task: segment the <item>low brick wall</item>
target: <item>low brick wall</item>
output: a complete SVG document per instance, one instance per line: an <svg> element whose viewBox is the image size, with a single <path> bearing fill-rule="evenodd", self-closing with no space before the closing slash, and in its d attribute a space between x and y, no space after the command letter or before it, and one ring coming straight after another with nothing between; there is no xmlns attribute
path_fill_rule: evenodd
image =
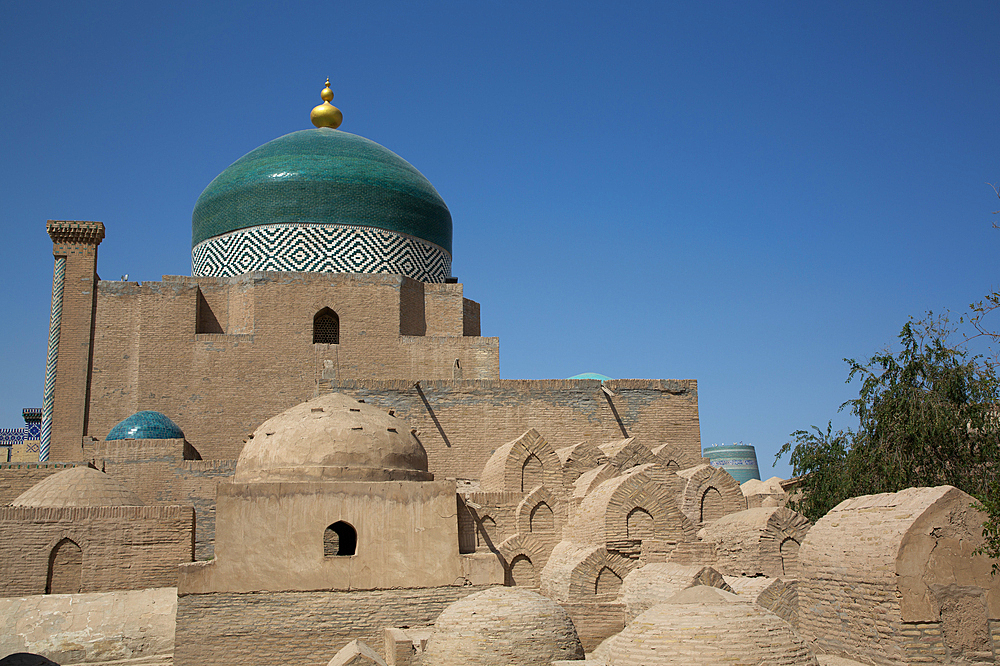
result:
<svg viewBox="0 0 1000 666"><path fill-rule="evenodd" d="M382 590L358 592L289 592L238 594L225 593L186 595L178 599L174 661L175 666L201 666L205 664L226 664L232 666L325 666L350 640L359 639L381 654L384 643L383 629L387 627L410 628L429 626L448 605L468 595L486 588L473 586L419 589Z"/></svg>
<svg viewBox="0 0 1000 666"><path fill-rule="evenodd" d="M5 505L10 503L24 492L39 482L51 475L69 468L86 464L73 462L55 462L51 463L6 463L0 464L0 505Z"/></svg>
<svg viewBox="0 0 1000 666"><path fill-rule="evenodd" d="M0 599L0 656L21 652L40 654L60 664L101 663L114 660L151 658L156 655L169 655L173 649L177 591L173 587L130 591L67 595L43 595Z"/></svg>
<svg viewBox="0 0 1000 666"><path fill-rule="evenodd" d="M609 637L622 631L625 626L625 604L613 602L600 604L566 603L560 604L567 612L575 625L578 635L584 648L588 653L592 651L602 642Z"/></svg>
<svg viewBox="0 0 1000 666"><path fill-rule="evenodd" d="M119 440L95 442L92 446L92 454L96 466L120 481L149 505L192 505L196 513L196 559L203 560L211 559L214 554L216 487L219 482L232 476L236 460L191 460L184 457L194 457L193 449L181 439L166 440Z"/></svg>
<svg viewBox="0 0 1000 666"><path fill-rule="evenodd" d="M439 477L477 479L494 450L535 427L555 450L586 440L598 445L633 435L649 447L667 442L691 459L701 460L701 444L696 380L624 379L606 381L602 384L614 392L615 398L605 395L598 380L421 380L418 391L413 380L320 380L317 390L342 392L387 410L392 409L412 427L419 429L419 438L428 455L429 470Z"/></svg>
<svg viewBox="0 0 1000 666"><path fill-rule="evenodd" d="M50 555L62 539L71 539L79 548L83 559L74 575L79 577L81 592L94 592L176 586L179 563L192 561L194 513L191 507L173 506L148 507L0 507L0 597L45 594L50 565Z"/></svg>

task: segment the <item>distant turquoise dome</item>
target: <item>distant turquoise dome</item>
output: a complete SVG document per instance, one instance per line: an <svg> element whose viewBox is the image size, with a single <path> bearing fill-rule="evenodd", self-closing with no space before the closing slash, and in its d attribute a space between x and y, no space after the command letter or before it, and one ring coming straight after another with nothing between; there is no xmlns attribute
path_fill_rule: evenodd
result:
<svg viewBox="0 0 1000 666"><path fill-rule="evenodd" d="M299 131L275 139L241 157L213 180L198 198L192 217L193 274L230 276L256 270L375 273L398 273L426 281L443 282L450 274L452 243L452 219L448 208L431 183L408 162L386 148L360 136L325 127Z"/></svg>
<svg viewBox="0 0 1000 666"><path fill-rule="evenodd" d="M140 411L123 420L114 426L106 437L106 441L130 439L183 439L184 435L180 428L167 416L157 411Z"/></svg>
<svg viewBox="0 0 1000 666"><path fill-rule="evenodd" d="M583 379L593 379L603 381L611 380L612 378L606 376L598 373L583 373L567 378L572 380Z"/></svg>

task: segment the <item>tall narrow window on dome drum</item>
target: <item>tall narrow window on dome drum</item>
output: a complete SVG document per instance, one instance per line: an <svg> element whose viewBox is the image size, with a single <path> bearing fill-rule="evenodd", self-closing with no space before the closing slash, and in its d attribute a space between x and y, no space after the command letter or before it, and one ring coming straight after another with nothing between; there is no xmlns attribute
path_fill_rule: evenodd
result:
<svg viewBox="0 0 1000 666"><path fill-rule="evenodd" d="M328 557L333 556L350 556L356 554L357 540L357 534L355 529L349 524L343 521L338 521L326 528L324 536L324 556Z"/></svg>
<svg viewBox="0 0 1000 666"><path fill-rule="evenodd" d="M339 344L339 318L337 314L329 308L323 308L314 316L313 337L313 344Z"/></svg>

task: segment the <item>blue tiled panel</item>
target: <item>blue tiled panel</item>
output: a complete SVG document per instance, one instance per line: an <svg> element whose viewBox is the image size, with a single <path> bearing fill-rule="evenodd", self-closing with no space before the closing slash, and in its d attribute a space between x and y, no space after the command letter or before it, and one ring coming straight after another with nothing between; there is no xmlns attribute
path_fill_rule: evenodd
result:
<svg viewBox="0 0 1000 666"><path fill-rule="evenodd" d="M160 412L146 410L138 412L120 422L112 428L105 440L142 439L182 439L184 435L180 428L169 418Z"/></svg>
<svg viewBox="0 0 1000 666"><path fill-rule="evenodd" d="M19 444L23 442L25 438L25 428L13 428L11 429L0 429L0 446L4 446L9 447L15 444Z"/></svg>

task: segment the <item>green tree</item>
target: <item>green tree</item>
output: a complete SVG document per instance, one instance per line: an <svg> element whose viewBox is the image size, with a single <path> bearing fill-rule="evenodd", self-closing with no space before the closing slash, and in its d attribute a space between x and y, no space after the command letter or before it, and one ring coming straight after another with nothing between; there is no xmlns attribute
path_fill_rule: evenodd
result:
<svg viewBox="0 0 1000 666"><path fill-rule="evenodd" d="M987 322L987 317L992 313L1000 310L1000 291L995 290L979 302L970 304L970 313L967 317L968 321L976 332L967 339L982 337L988 338L992 343L1000 343L1000 331L991 327L991 322ZM991 357L990 362L995 368L1000 364L1000 348L994 347ZM1000 188L994 185L990 185L999 199L1000 197ZM1000 229L1000 224L994 223L993 228ZM993 211L994 215L1000 214L1000 211Z"/></svg>
<svg viewBox="0 0 1000 666"><path fill-rule="evenodd" d="M792 506L814 521L841 501L853 496L895 491L914 486L953 485L973 495L991 517L983 533L990 539L991 553L1000 554L1000 456L1000 435L997 406L1000 401L1000 387L994 366L949 343L947 320L930 317L922 322L909 321L899 335L902 349L897 353L883 352L862 363L848 358L848 381L860 380L859 397L844 403L858 419L857 430L832 432L832 428L795 431L775 459L789 453L794 475L802 477L799 496Z"/></svg>

